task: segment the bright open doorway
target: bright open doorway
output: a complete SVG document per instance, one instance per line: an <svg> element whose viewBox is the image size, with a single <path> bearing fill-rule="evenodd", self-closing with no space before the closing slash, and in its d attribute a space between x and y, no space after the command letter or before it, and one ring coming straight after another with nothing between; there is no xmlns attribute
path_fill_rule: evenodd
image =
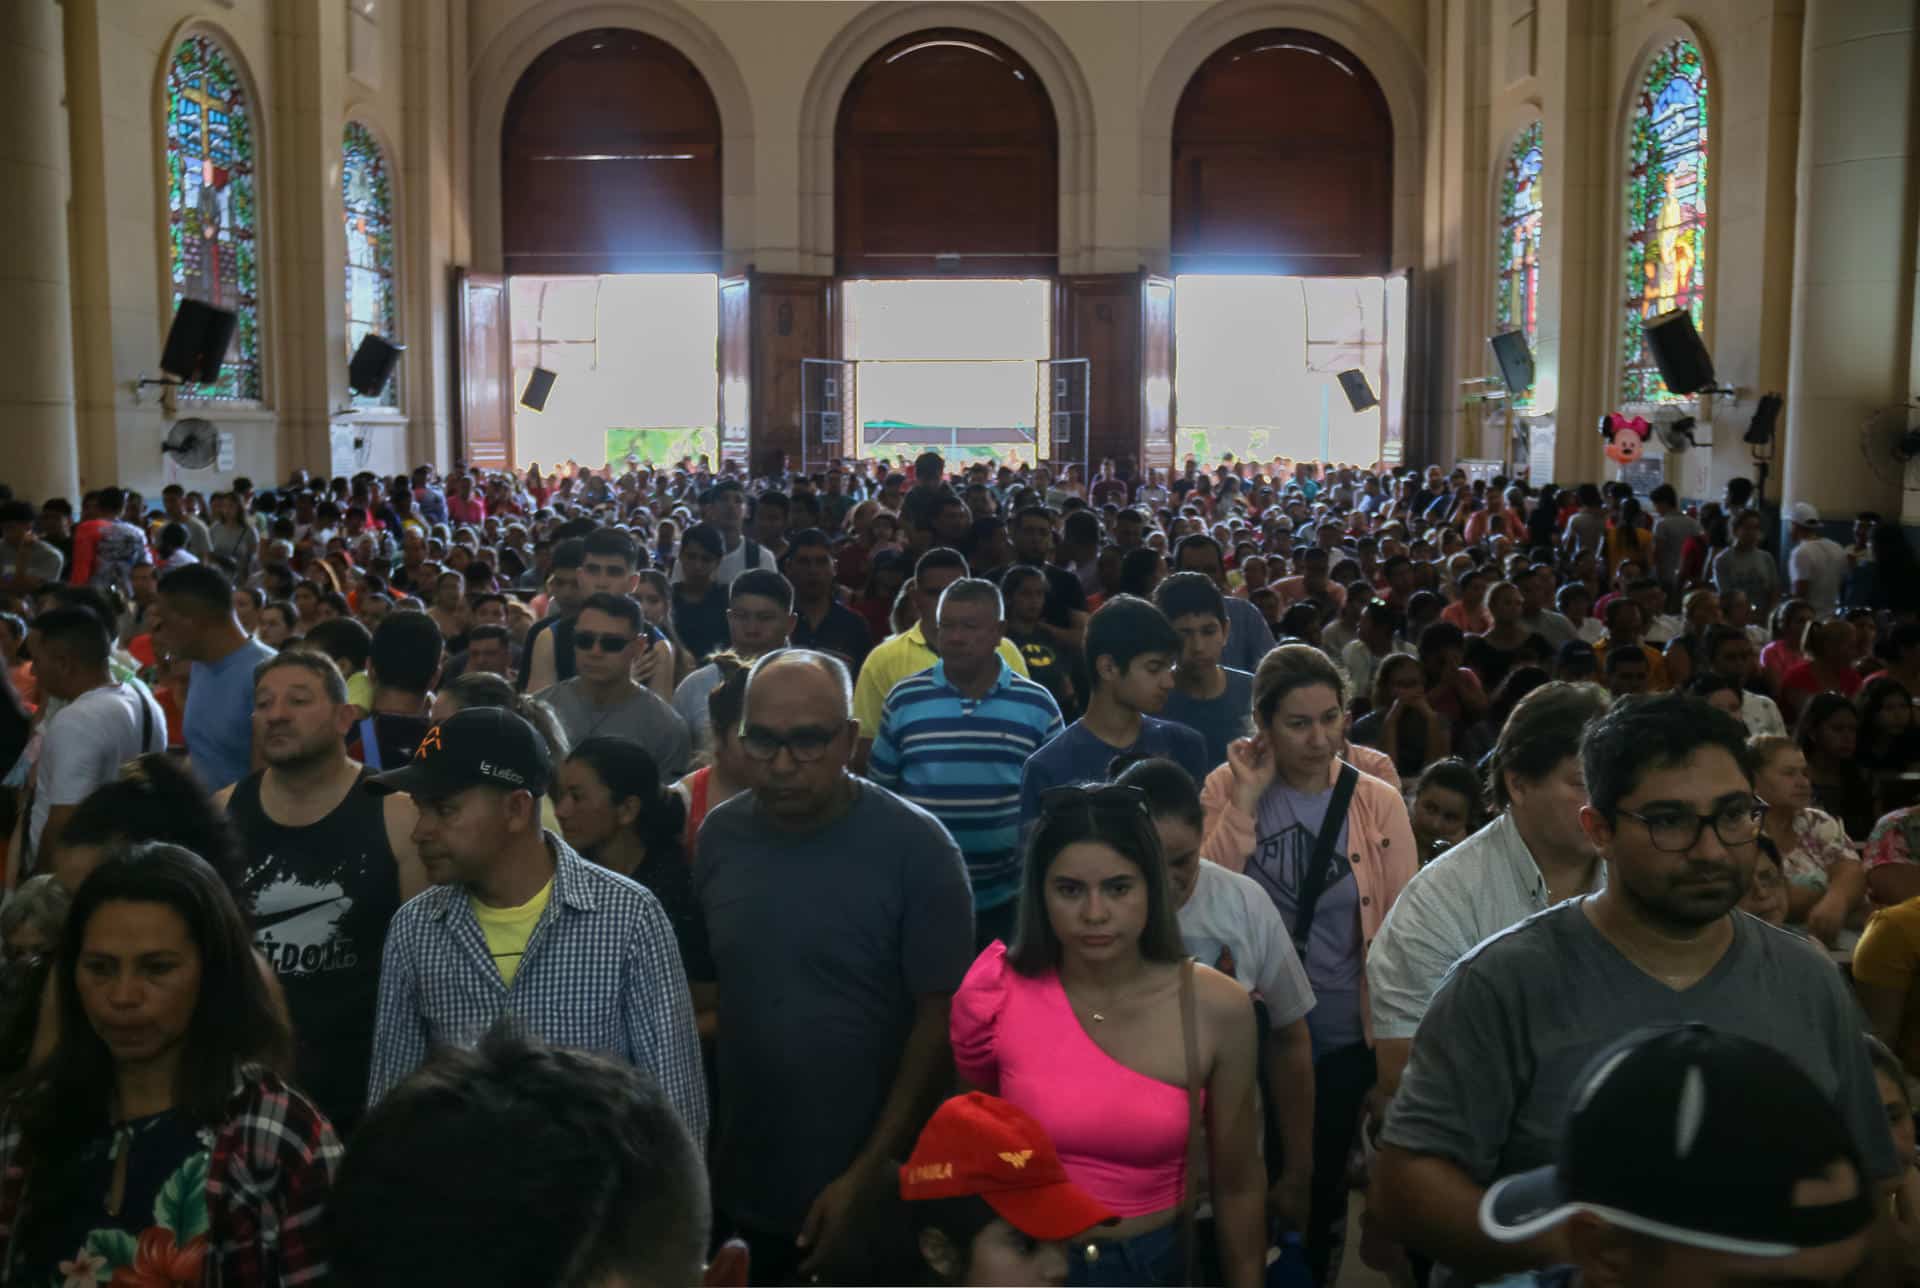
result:
<svg viewBox="0 0 1920 1288"><path fill-rule="evenodd" d="M515 398L537 365L558 374L544 411L514 404L515 465L537 462L549 469L568 460L595 467L608 462L621 466L629 455L664 466L687 456L718 458L718 278L710 274L557 276L514 275L509 282Z"/></svg>
<svg viewBox="0 0 1920 1288"><path fill-rule="evenodd" d="M1191 455L1206 463L1230 452L1240 459L1322 459L1363 465L1399 459L1399 400L1404 394L1406 342L1405 277L1182 276L1175 286L1175 461ZM1338 379L1341 371L1362 370L1379 405L1354 413Z"/></svg>
<svg viewBox="0 0 1920 1288"><path fill-rule="evenodd" d="M844 284L843 354L853 368L855 440L848 455L911 457L932 447L951 460L983 459L1016 464L1049 454L1034 430L1046 418L1041 402L1051 344L1052 283L1046 279L852 279Z"/></svg>

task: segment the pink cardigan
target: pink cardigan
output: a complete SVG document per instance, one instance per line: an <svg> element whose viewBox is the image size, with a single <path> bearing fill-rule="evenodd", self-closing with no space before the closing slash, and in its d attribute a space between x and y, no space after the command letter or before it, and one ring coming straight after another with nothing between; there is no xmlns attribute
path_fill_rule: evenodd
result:
<svg viewBox="0 0 1920 1288"><path fill-rule="evenodd" d="M1415 842L1405 801L1392 786L1362 771L1348 814L1350 859L1358 891L1363 952L1369 949L1394 901L1418 868ZM1201 796L1205 818L1200 856L1235 872L1243 872L1255 844L1256 820L1232 802L1232 767L1223 765L1208 775ZM1368 1043L1372 1044L1372 1027L1363 971L1361 1011Z"/></svg>

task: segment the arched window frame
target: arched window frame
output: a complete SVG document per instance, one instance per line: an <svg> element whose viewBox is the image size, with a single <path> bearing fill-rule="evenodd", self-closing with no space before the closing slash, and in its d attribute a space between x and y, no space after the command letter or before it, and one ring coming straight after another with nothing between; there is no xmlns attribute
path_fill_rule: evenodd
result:
<svg viewBox="0 0 1920 1288"><path fill-rule="evenodd" d="M1530 352L1537 347L1540 261L1544 227L1543 191L1544 123L1537 117L1518 130L1501 163L1495 201L1496 241L1494 252L1492 322L1495 333L1517 329L1524 333ZM1536 387L1530 387L1516 399L1516 408L1528 408L1532 403Z"/></svg>
<svg viewBox="0 0 1920 1288"><path fill-rule="evenodd" d="M161 68L158 111L161 213L164 232L164 297L168 319L188 295L232 310L237 316L234 339L217 384L192 390L196 396L224 402L263 403L267 390L264 293L264 128L260 99L244 60L225 33L209 25L194 22L174 33ZM226 192L225 218L232 219L232 236L215 239L232 251L235 272L231 291L209 290L188 276L185 250L200 225L195 213L187 209L190 157L200 160L201 175L224 156L229 163L217 189ZM230 87L224 102L239 110L226 113L224 134L216 134L213 107L204 84L182 70L187 53L219 59ZM193 124L175 118L177 89L195 108ZM199 151L176 150L175 141L191 128L199 135Z"/></svg>
<svg viewBox="0 0 1920 1288"><path fill-rule="evenodd" d="M350 117L343 128L341 186L345 248L343 269L346 345L349 359L365 333L371 331L396 344L401 344L399 222L392 154L379 131L362 119ZM401 372L398 367L380 395L374 397L352 396L355 407L400 409ZM376 299L370 310L356 310L356 283L361 274L372 274ZM371 253L356 254L356 223L370 220L369 237L360 239L361 246L372 240ZM361 169L367 169L371 190L362 198L356 198L354 186ZM376 241L382 224L386 243L383 256ZM356 145L362 154L356 163Z"/></svg>
<svg viewBox="0 0 1920 1288"><path fill-rule="evenodd" d="M1623 406L1682 401L1661 380L1641 328L1648 318L1675 308L1687 307L1699 332L1706 334L1711 202L1711 79L1703 46L1689 31L1662 39L1650 52L1633 84L1627 112L1622 193L1623 258L1620 291L1618 399ZM1668 211L1668 174L1677 179Z"/></svg>

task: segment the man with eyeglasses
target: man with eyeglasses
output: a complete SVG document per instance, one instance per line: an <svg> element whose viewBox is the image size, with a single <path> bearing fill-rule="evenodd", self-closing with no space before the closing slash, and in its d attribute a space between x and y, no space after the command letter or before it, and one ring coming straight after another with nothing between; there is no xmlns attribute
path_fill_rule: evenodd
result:
<svg viewBox="0 0 1920 1288"><path fill-rule="evenodd" d="M638 651L666 648L644 633L644 618L639 603L630 597L603 592L590 595L575 621L572 636L577 674L535 695L552 709L571 746L596 735L621 737L641 745L652 757L663 777L674 778L685 772L691 759L691 739L686 723L668 703L633 678Z"/></svg>
<svg viewBox="0 0 1920 1288"><path fill-rule="evenodd" d="M1445 1264L1432 1282L1443 1288L1571 1261L1563 1232L1505 1244L1483 1233L1478 1214L1490 1184L1550 1162L1583 1067L1608 1044L1645 1025L1698 1023L1766 1045L1790 1057L1841 1110L1872 1180L1885 1185L1900 1175L1867 1055L1858 1010L1841 976L1796 940L1735 909L1753 876L1765 805L1755 794L1744 729L1736 718L1689 697L1669 694L1620 700L1585 732L1581 756L1590 803L1581 812L1583 827L1608 869L1604 890L1555 905L1482 944L1455 966L1425 1014L1381 1138L1370 1203L1387 1233ZM1755 1130L1793 1131L1792 1123L1763 1123Z"/></svg>
<svg viewBox="0 0 1920 1288"><path fill-rule="evenodd" d="M948 1005L973 957L972 903L965 863L947 829L922 809L848 772L858 730L851 718L851 685L844 665L827 654L790 648L760 658L749 677L740 742L759 768L755 788L714 807L700 827L693 882L709 929L719 1000L718 1065L721 1113L713 1158L716 1205L727 1228L749 1242L759 1282L792 1282L796 1273L832 1282L866 1282L875 1269L849 1264L871 1248L852 1220L859 1203L911 1149L916 1129L951 1084Z"/></svg>

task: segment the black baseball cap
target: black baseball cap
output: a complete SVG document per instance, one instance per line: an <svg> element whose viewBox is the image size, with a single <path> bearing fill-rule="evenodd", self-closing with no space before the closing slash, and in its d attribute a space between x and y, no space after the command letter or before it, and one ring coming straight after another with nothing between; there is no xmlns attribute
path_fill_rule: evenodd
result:
<svg viewBox="0 0 1920 1288"><path fill-rule="evenodd" d="M1640 1030L1601 1052L1581 1077L1562 1136L1557 1164L1499 1180L1485 1195L1479 1210L1480 1227L1492 1238L1509 1244L1531 1240L1581 1211L1655 1239L1710 1251L1777 1258L1843 1241L1865 1230L1875 1220L1870 1185L1851 1133L1836 1107L1799 1067L1779 1051L1749 1039L1693 1025ZM1823 1177L1840 1161L1850 1166L1858 1182L1855 1196L1841 1202L1797 1206L1792 1199L1798 1183Z"/></svg>
<svg viewBox="0 0 1920 1288"><path fill-rule="evenodd" d="M538 797L545 792L552 779L552 763L545 741L528 721L504 708L476 707L465 709L432 726L422 738L412 760L406 766L369 778L368 789L379 794L402 792L431 799L448 797L473 786L494 786L508 791L525 790Z"/></svg>

